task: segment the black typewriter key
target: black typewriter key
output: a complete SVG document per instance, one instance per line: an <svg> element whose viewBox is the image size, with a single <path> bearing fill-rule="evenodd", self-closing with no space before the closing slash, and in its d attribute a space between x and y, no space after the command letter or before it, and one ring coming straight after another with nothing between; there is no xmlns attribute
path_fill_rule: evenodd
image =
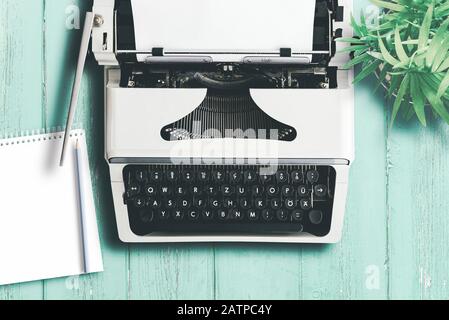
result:
<svg viewBox="0 0 449 320"><path fill-rule="evenodd" d="M162 173L159 171L154 171L150 172L150 181L154 182L158 182L162 181Z"/></svg>
<svg viewBox="0 0 449 320"><path fill-rule="evenodd" d="M141 183L143 183L147 181L147 172L144 170L139 170L141 169L137 170L135 176L136 176L136 180Z"/></svg>
<svg viewBox="0 0 449 320"><path fill-rule="evenodd" d="M239 203L240 207L244 209L248 209L249 208L251 204L249 200L245 198L241 198Z"/></svg>
<svg viewBox="0 0 449 320"><path fill-rule="evenodd" d="M255 171L251 170L245 170L244 173L244 182L247 183L254 183L256 180L257 179Z"/></svg>
<svg viewBox="0 0 449 320"><path fill-rule="evenodd" d="M220 208L221 204L221 201L217 199L211 199L210 202L210 206L216 209L219 208Z"/></svg>
<svg viewBox="0 0 449 320"><path fill-rule="evenodd" d="M213 215L213 211L209 210L203 210L202 213L202 218L205 220L212 220L214 216Z"/></svg>
<svg viewBox="0 0 449 320"><path fill-rule="evenodd" d="M262 210L262 217L264 221L269 222L273 220L274 218L274 211L266 209L264 210Z"/></svg>
<svg viewBox="0 0 449 320"><path fill-rule="evenodd" d="M154 219L154 212L151 210L144 210L140 212L140 218L143 223L151 223Z"/></svg>
<svg viewBox="0 0 449 320"><path fill-rule="evenodd" d="M252 191L252 195L255 197L261 196L263 194L264 190L264 188L263 187L258 185L254 185L254 187L253 185L251 189Z"/></svg>
<svg viewBox="0 0 449 320"><path fill-rule="evenodd" d="M237 205L236 204L235 200L234 200L230 198L227 198L223 199L223 207L226 208L231 209L229 208L233 208Z"/></svg>
<svg viewBox="0 0 449 320"><path fill-rule="evenodd" d="M213 173L213 180L218 183L224 182L225 178L225 175L223 171L219 170L215 170Z"/></svg>
<svg viewBox="0 0 449 320"><path fill-rule="evenodd" d="M196 198L193 202L195 207L198 208L203 208L207 205L207 201L205 199L201 198Z"/></svg>
<svg viewBox="0 0 449 320"><path fill-rule="evenodd" d="M301 209L306 210L310 210L312 207L311 200L307 199L301 199L300 201L300 205Z"/></svg>
<svg viewBox="0 0 449 320"><path fill-rule="evenodd" d="M178 180L178 172L174 170L169 170L166 175L167 177L167 181L172 182L174 182Z"/></svg>
<svg viewBox="0 0 449 320"><path fill-rule="evenodd" d="M160 194L164 196L171 195L173 191L171 187L167 186L161 186L160 189Z"/></svg>
<svg viewBox="0 0 449 320"><path fill-rule="evenodd" d="M291 176L292 180L291 179L292 183L293 183L297 184L302 182L304 177L303 178L303 173L300 171L296 170L292 172Z"/></svg>
<svg viewBox="0 0 449 320"><path fill-rule="evenodd" d="M267 194L270 196L276 196L279 192L279 188L276 186L272 185L267 188Z"/></svg>
<svg viewBox="0 0 449 320"><path fill-rule="evenodd" d="M294 210L292 213L292 218L293 220L298 222L303 220L304 214L302 211L298 210Z"/></svg>
<svg viewBox="0 0 449 320"><path fill-rule="evenodd" d="M247 188L243 186L237 186L236 189L237 194L241 196L245 195L247 192Z"/></svg>
<svg viewBox="0 0 449 320"><path fill-rule="evenodd" d="M177 204L177 202L175 200L171 199L167 199L165 203L166 207L170 209L175 208L176 208Z"/></svg>
<svg viewBox="0 0 449 320"><path fill-rule="evenodd" d="M311 170L307 172L307 179L310 183L314 184L314 183L318 182L319 178L319 174L318 171L314 170Z"/></svg>
<svg viewBox="0 0 449 320"><path fill-rule="evenodd" d="M290 209L295 209L297 205L297 201L295 199L291 198L285 200L285 206L286 208L292 210Z"/></svg>
<svg viewBox="0 0 449 320"><path fill-rule="evenodd" d="M197 196L201 195L202 193L202 188L199 186L195 186L197 185L191 187L191 191L192 195Z"/></svg>
<svg viewBox="0 0 449 320"><path fill-rule="evenodd" d="M282 187L282 192L283 196L288 197L292 196L294 193L294 188L291 186L286 185Z"/></svg>
<svg viewBox="0 0 449 320"><path fill-rule="evenodd" d="M193 181L193 174L192 172L187 170L188 171L183 171L182 174L183 181L188 183L189 182Z"/></svg>
<svg viewBox="0 0 449 320"><path fill-rule="evenodd" d="M306 186L302 185L298 187L298 194L300 197L304 197L308 196L309 192Z"/></svg>
<svg viewBox="0 0 449 320"><path fill-rule="evenodd" d="M233 184L237 184L241 182L242 178L242 173L238 171L234 170L230 172L230 177L229 175L230 180L229 181Z"/></svg>
<svg viewBox="0 0 449 320"><path fill-rule="evenodd" d="M140 188L139 186L135 184L130 184L132 185L129 185L127 192L128 197L132 197L138 195L140 192Z"/></svg>
<svg viewBox="0 0 449 320"><path fill-rule="evenodd" d="M278 183L284 183L288 181L288 174L284 171L278 171L276 174L276 178Z"/></svg>
<svg viewBox="0 0 449 320"><path fill-rule="evenodd" d="M229 213L231 219L236 220L241 220L243 219L243 215L241 211L236 209L231 209Z"/></svg>
<svg viewBox="0 0 449 320"><path fill-rule="evenodd" d="M225 196L230 196L235 193L233 192L235 191L234 187L227 185L225 185L221 187L221 191L224 197Z"/></svg>
<svg viewBox="0 0 449 320"><path fill-rule="evenodd" d="M229 210L218 210L217 215L218 215L218 219L223 221L228 219L229 215Z"/></svg>
<svg viewBox="0 0 449 320"><path fill-rule="evenodd" d="M158 214L157 215L160 220L165 220L169 219L169 211L167 210L158 210Z"/></svg>
<svg viewBox="0 0 449 320"><path fill-rule="evenodd" d="M319 197L325 197L327 194L327 187L324 185L316 185L314 188L314 194Z"/></svg>
<svg viewBox="0 0 449 320"><path fill-rule="evenodd" d="M187 190L186 188L182 186L178 186L175 191L176 194L180 196L187 194Z"/></svg>
<svg viewBox="0 0 449 320"><path fill-rule="evenodd" d="M204 170L202 170L198 172L198 181L203 182L208 182L209 180L209 172Z"/></svg>
<svg viewBox="0 0 449 320"><path fill-rule="evenodd" d="M282 207L282 203L280 199L272 199L270 202L271 208L275 210L278 209L280 209Z"/></svg>
<svg viewBox="0 0 449 320"><path fill-rule="evenodd" d="M260 174L260 179L261 183L265 184L271 182L273 175L265 174Z"/></svg>
<svg viewBox="0 0 449 320"><path fill-rule="evenodd" d="M276 211L276 216L279 221L284 222L288 220L289 216L288 212L285 210L280 209Z"/></svg>
<svg viewBox="0 0 449 320"><path fill-rule="evenodd" d="M146 186L145 189L146 194L150 196L155 196L157 193L157 188L154 186Z"/></svg>
<svg viewBox="0 0 449 320"><path fill-rule="evenodd" d="M159 200L155 199L150 199L149 202L149 206L150 208L157 209L161 207L161 202Z"/></svg>
<svg viewBox="0 0 449 320"><path fill-rule="evenodd" d="M266 201L262 199L258 198L259 199L255 199L255 207L258 209L264 209L266 206Z"/></svg>
<svg viewBox="0 0 449 320"><path fill-rule="evenodd" d="M218 187L214 186L206 186L204 189L205 193L209 195L216 195L218 191Z"/></svg>
<svg viewBox="0 0 449 320"><path fill-rule="evenodd" d="M317 225L321 223L323 219L323 215L322 211L316 210L314 210L309 213L309 219L311 223Z"/></svg>
<svg viewBox="0 0 449 320"><path fill-rule="evenodd" d="M259 213L255 210L248 210L247 215L248 219L251 221L255 221L259 219Z"/></svg>
<svg viewBox="0 0 449 320"><path fill-rule="evenodd" d="M183 199L179 202L179 206L182 208L186 209L191 207L191 201L188 199Z"/></svg>
<svg viewBox="0 0 449 320"><path fill-rule="evenodd" d="M137 197L133 202L135 207L138 208L142 208L146 206L146 202L145 198L141 197Z"/></svg>
<svg viewBox="0 0 449 320"><path fill-rule="evenodd" d="M173 219L177 221L179 221L183 219L184 217L184 211L182 210L174 210L173 213Z"/></svg>
<svg viewBox="0 0 449 320"><path fill-rule="evenodd" d="M189 212L188 210L188 219L193 221L198 220L198 219L200 215L198 211L194 210L190 210Z"/></svg>

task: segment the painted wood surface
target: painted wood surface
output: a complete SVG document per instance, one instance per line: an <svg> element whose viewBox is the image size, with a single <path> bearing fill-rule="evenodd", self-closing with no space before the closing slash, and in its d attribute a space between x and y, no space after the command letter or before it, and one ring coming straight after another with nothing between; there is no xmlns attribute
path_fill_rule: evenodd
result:
<svg viewBox="0 0 449 320"><path fill-rule="evenodd" d="M76 123L87 130L91 166L105 267L105 272L87 276L57 279L0 287L0 299L403 299L449 299L449 127L437 121L425 130L414 124L399 123L394 129L388 128L388 112L381 92L373 93L373 82L368 81L356 87L356 137L357 159L352 169L343 241L337 245L233 245L227 244L205 245L125 245L118 241L112 205L107 166L103 158L103 117L102 72L90 56L84 79ZM48 130L63 126L73 77L81 31L69 28L73 22L70 18L79 7L81 15L89 8L89 0L1 0L0 5L0 135L17 134L35 129ZM356 0L356 13L367 6L369 2Z"/></svg>

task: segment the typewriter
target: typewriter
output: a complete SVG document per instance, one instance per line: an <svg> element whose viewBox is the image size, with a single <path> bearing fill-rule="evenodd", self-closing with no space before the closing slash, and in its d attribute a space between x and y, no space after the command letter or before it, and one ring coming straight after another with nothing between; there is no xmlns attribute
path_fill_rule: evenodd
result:
<svg viewBox="0 0 449 320"><path fill-rule="evenodd" d="M98 63L105 66L105 156L110 168L112 188L119 237L124 242L265 242L292 243L336 243L341 238L350 166L354 158L354 96L352 82L353 72L342 68L350 55L338 52L346 45L335 40L340 37L352 36L349 17L352 6L351 0L109 0L95 0L93 8L92 50Z"/></svg>

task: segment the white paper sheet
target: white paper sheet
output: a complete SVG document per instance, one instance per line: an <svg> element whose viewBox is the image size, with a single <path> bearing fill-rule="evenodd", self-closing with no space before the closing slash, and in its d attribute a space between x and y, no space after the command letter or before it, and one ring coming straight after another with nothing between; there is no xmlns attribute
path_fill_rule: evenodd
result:
<svg viewBox="0 0 449 320"><path fill-rule="evenodd" d="M163 47L166 52L214 52L237 53L279 53L280 48L291 48L294 53L310 52L313 48L313 33L315 14L316 0L162 0L131 0L132 4L136 39L136 50L146 52L155 47Z"/></svg>
<svg viewBox="0 0 449 320"><path fill-rule="evenodd" d="M87 210L86 228L89 240L88 256L91 272L103 271L103 267L89 168L84 131L73 131L66 162L62 168L57 165L62 144L61 133L18 138L0 141L0 285L80 274L84 273L83 246L81 234L79 204L75 162L74 143L79 138L84 172L81 172L84 189L88 191L84 198Z"/></svg>

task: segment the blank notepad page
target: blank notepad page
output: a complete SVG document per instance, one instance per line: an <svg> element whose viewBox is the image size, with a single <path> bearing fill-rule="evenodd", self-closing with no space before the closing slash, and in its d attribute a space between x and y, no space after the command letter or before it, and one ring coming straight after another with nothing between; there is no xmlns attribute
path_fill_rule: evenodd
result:
<svg viewBox="0 0 449 320"><path fill-rule="evenodd" d="M4 140L0 140L0 285L14 283L82 274L84 270L84 250L81 225L75 151L75 144L78 139L81 150L84 172L80 172L86 193L84 199L87 211L85 220L89 246L85 251L89 254L89 263L93 272L103 271L103 267L88 162L85 135L82 130L72 132L66 160L64 167L60 167L58 163L62 142L62 133L48 134Z"/></svg>

